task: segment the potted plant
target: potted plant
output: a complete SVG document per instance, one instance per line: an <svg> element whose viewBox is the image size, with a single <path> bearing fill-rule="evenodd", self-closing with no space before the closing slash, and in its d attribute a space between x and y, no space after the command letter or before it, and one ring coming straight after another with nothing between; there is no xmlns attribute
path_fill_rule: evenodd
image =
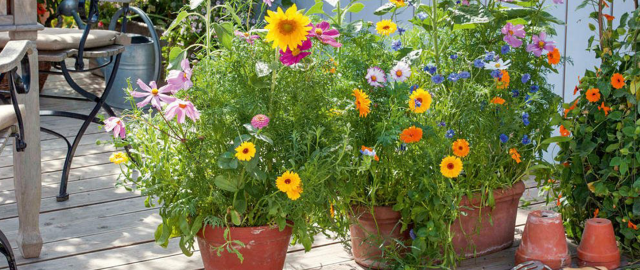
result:
<svg viewBox="0 0 640 270"><path fill-rule="evenodd" d="M590 39L589 48L602 62L597 69L586 71L575 88L576 99L566 104L562 113L557 115L553 123L560 126L560 136L554 138L561 148L557 156L559 184L551 186L558 198L559 211L563 217L568 236L577 241L582 239L586 221L591 218L605 218L611 221L620 249L632 258L637 259L640 254L640 233L638 229L640 222L640 151L638 143L640 134L640 106L639 108L640 94L639 39L639 26L640 10L630 11L617 18L607 14L603 3L596 3L593 16L599 26L593 28L595 35ZM614 28L614 19L620 21Z"/></svg>
<svg viewBox="0 0 640 270"><path fill-rule="evenodd" d="M336 76L325 69L329 66L327 53L340 46L333 38L339 33L327 23L314 24L293 5L285 11L269 12L264 29L245 29L235 21L233 8L226 5L211 7L210 1L205 1L207 11L218 9L227 11L229 21L213 23L208 19L204 43L171 50L186 51L194 47L200 47L198 63L191 67L187 58L181 61L180 68L169 72L166 86L158 88L156 83L137 82L140 90L130 92L130 96L143 99L120 118L110 118L105 121L107 130L114 132L116 146L128 146L130 157L121 153L112 158L123 166L123 184L139 190L147 197L146 206L158 207L162 221L155 234L156 242L165 247L173 237L179 237L179 244L185 255L191 255L197 241L206 269L282 269L289 243L300 243L309 251L315 234L322 231L313 221L329 217L328 186L324 183L331 179L342 149L343 127L331 124L330 105L334 89L329 87Z"/></svg>

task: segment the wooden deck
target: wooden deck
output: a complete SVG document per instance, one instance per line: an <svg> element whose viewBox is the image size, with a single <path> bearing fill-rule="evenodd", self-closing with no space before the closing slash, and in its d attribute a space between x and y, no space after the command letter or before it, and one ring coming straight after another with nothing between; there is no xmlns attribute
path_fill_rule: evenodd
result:
<svg viewBox="0 0 640 270"><path fill-rule="evenodd" d="M42 132L42 201L40 223L44 245L40 259L23 259L14 247L19 270L36 269L75 269L90 270L97 269L124 270L153 269L202 269L202 262L197 252L191 257L184 256L175 240L165 249L155 244L153 234L161 220L156 209L144 208L144 198L136 194L114 186L119 173L119 167L109 163L108 158L115 150L112 146L96 145L96 140L108 140L110 136L96 125L91 125L78 149L72 167L68 191L71 198L65 202L56 202L55 197L58 191L61 172L66 147L63 141ZM338 241L318 236L312 250L306 254L301 246L290 246L285 269L361 269L352 260L350 255ZM18 229L17 210L15 202L11 150L0 153L0 228L11 241L15 241ZM509 269L513 267L514 255L529 209L520 209L517 222L515 245L509 249L480 258L463 261L458 269ZM48 98L41 98L42 109L64 109L86 113L93 105L87 102ZM62 118L45 117L41 119L42 126L62 132L71 139L79 127L80 121ZM60 78L51 77L44 90L44 94L61 95L71 95L69 89ZM84 85L94 85L97 90L103 82L95 77L87 76L79 80ZM537 198L537 189L529 186L524 196L529 199ZM529 207L538 209L544 207L544 203L537 200ZM0 259L0 269L7 269L6 262Z"/></svg>

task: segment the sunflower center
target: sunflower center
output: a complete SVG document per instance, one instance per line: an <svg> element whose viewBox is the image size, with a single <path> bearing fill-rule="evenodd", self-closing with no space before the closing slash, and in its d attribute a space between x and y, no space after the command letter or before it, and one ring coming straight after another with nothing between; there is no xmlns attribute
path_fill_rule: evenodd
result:
<svg viewBox="0 0 640 270"><path fill-rule="evenodd" d="M315 32L317 36L318 35L322 35L323 34L323 30L319 28L316 28Z"/></svg>
<svg viewBox="0 0 640 270"><path fill-rule="evenodd" d="M184 109L188 106L186 104L182 103L181 102L178 106L182 109Z"/></svg>
<svg viewBox="0 0 640 270"><path fill-rule="evenodd" d="M292 50L292 54L293 56L297 56L299 55L301 51L297 48L296 48Z"/></svg>
<svg viewBox="0 0 640 270"><path fill-rule="evenodd" d="M286 184L291 184L291 180L289 179L285 179L284 182Z"/></svg>
<svg viewBox="0 0 640 270"><path fill-rule="evenodd" d="M244 148L242 152L245 154L246 154L250 151L249 150L248 148Z"/></svg>
<svg viewBox="0 0 640 270"><path fill-rule="evenodd" d="M151 91L151 92L153 95L157 95L159 91L157 88L153 88Z"/></svg>
<svg viewBox="0 0 640 270"><path fill-rule="evenodd" d="M448 163L447 165L447 169L452 170L454 169L454 164L452 163Z"/></svg>
<svg viewBox="0 0 640 270"><path fill-rule="evenodd" d="M372 82L373 81L377 81L377 77L374 75L372 76L371 77Z"/></svg>
<svg viewBox="0 0 640 270"><path fill-rule="evenodd" d="M401 77L403 74L402 70L397 70L396 72L396 76L399 77Z"/></svg>
<svg viewBox="0 0 640 270"><path fill-rule="evenodd" d="M545 42L543 41L539 41L538 44L539 48L542 48L540 49L544 48L545 44Z"/></svg>
<svg viewBox="0 0 640 270"><path fill-rule="evenodd" d="M282 21L279 28L281 33L288 34L294 31L295 30L295 26L293 22L288 20L284 20L286 21Z"/></svg>

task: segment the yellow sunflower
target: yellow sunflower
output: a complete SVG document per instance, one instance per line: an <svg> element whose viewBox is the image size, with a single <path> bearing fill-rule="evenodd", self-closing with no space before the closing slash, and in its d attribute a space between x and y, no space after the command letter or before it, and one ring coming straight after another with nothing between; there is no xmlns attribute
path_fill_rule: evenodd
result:
<svg viewBox="0 0 640 270"><path fill-rule="evenodd" d="M128 162L128 157L125 153L121 152L116 152L118 153L114 153L110 156L109 161L115 164L119 164Z"/></svg>
<svg viewBox="0 0 640 270"><path fill-rule="evenodd" d="M406 6L406 2L403 0L390 0L390 2L394 4L398 7L402 7Z"/></svg>
<svg viewBox="0 0 640 270"><path fill-rule="evenodd" d="M469 153L470 149L469 147L469 143L464 139L457 139L452 145L452 149L455 156L462 157L466 157Z"/></svg>
<svg viewBox="0 0 640 270"><path fill-rule="evenodd" d="M462 162L459 158L452 156L447 156L441 161L440 168L441 172L445 177L450 178L454 178L459 176L463 168L463 166Z"/></svg>
<svg viewBox="0 0 640 270"><path fill-rule="evenodd" d="M302 192L303 194L303 190L302 186L298 186L296 189L286 192L288 198L295 201L296 200L301 197Z"/></svg>
<svg viewBox="0 0 640 270"><path fill-rule="evenodd" d="M368 113L370 113L370 107L371 101L366 93L359 89L354 89L352 95L356 98L355 103L356 108L359 112L359 116L362 117L367 117Z"/></svg>
<svg viewBox="0 0 640 270"><path fill-rule="evenodd" d="M296 191L300 187L301 181L301 180L298 174L294 172L286 171L286 172L281 175L281 176L277 178L276 183L277 188L282 192L289 193L287 192Z"/></svg>
<svg viewBox="0 0 640 270"><path fill-rule="evenodd" d="M255 145L253 143L249 142L243 142L240 146L235 149L236 150L236 154L235 155L238 160L244 161L248 161L252 159L255 155L256 151Z"/></svg>
<svg viewBox="0 0 640 270"><path fill-rule="evenodd" d="M397 25L390 20L380 20L376 25L376 29L379 35L385 35L389 36L391 34L395 33L397 30Z"/></svg>
<svg viewBox="0 0 640 270"><path fill-rule="evenodd" d="M419 88L411 94L409 104L409 106L412 112L419 113L423 113L427 111L430 107L432 102L432 97L430 93L420 88Z"/></svg>
<svg viewBox="0 0 640 270"><path fill-rule="evenodd" d="M269 30L266 36L266 40L270 42L273 41L273 48L279 47L284 51L286 51L288 47L292 52L307 39L308 31L312 29L312 27L307 25L311 24L310 18L299 13L295 4L285 11L284 13L280 7L275 12L268 10L268 15L264 20L268 23L265 29Z"/></svg>

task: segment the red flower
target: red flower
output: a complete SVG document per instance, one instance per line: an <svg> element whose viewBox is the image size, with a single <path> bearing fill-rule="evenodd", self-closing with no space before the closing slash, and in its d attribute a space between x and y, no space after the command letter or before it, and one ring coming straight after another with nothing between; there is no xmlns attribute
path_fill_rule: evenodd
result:
<svg viewBox="0 0 640 270"><path fill-rule="evenodd" d="M560 132L561 136L566 137L570 136L571 134L571 132L566 129L562 124L560 127Z"/></svg>

